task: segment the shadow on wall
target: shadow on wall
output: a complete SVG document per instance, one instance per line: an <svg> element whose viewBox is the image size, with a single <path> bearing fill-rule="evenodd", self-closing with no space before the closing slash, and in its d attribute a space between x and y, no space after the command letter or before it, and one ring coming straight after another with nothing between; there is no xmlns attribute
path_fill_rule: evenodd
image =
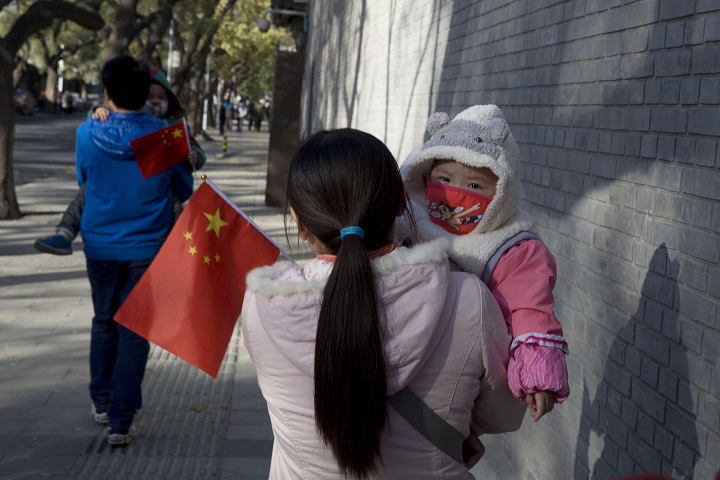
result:
<svg viewBox="0 0 720 480"><path fill-rule="evenodd" d="M311 64L312 71L310 73L312 81L309 93L311 98L322 98L315 91L322 92L326 100L319 110L313 114L318 116L320 128L339 128L351 126L358 97L358 85L360 73L360 64L362 60L362 48L364 41L364 31L366 20L366 0L362 0L359 15L344 15L344 8L330 8L330 17L319 24L329 26L327 36L337 41L336 52L350 52L346 45L346 31L352 31L357 26L356 32L358 36L357 43L353 42L357 47L355 64L352 73L353 81L351 93L343 88L344 83L340 80L347 78L345 55L337 55L323 58L324 61L330 60L332 64L319 66L323 62L316 62L314 57ZM327 85L315 85L315 79L322 79L333 78ZM345 117L344 122L339 122L340 106L344 107ZM306 135L313 133L313 129L306 125ZM325 107L329 108L329 118L322 118L326 112ZM315 68L322 68L325 73L316 72ZM351 9L354 4L348 3ZM310 105L308 109L316 107Z"/></svg>
<svg viewBox="0 0 720 480"><path fill-rule="evenodd" d="M699 235L680 236L675 219L689 213L692 195L702 195L701 182L682 178L684 167L695 163L695 151L708 151L713 130L701 122L703 115L690 116L691 105L700 105L700 80L717 72L690 71L691 63L705 44L682 45L685 18L664 20L661 10L682 2L627 2L611 8L601 1L495 2L434 0L421 42L411 34L418 23L402 22L407 4L390 1L389 9L393 30L387 48L385 94L390 97L392 82L410 69L402 63L406 37L414 40L419 59L413 73L416 81L428 69L434 73L425 85L415 81L400 108L388 112L383 121L386 142L392 125L402 122L398 153L423 132L407 131L412 119L393 112L411 112L411 104L428 105L428 115L439 110L453 116L473 104L499 104L523 153L522 175L525 205L544 229L543 236L558 260L560 298L557 313L571 342L568 363L572 391L561 435L551 431L548 424L537 425L523 437L508 435L513 457L540 457L545 447L554 458L532 461L558 478L595 476L631 474L636 468L662 470L671 465L679 475L690 477L699 458L695 406L688 380L690 367L678 318L691 318L692 311L682 313L677 284L680 260L668 261L668 252L694 253ZM338 125L339 106L344 108L350 123L363 102L358 92L358 79L363 80L362 45L352 44L356 51L330 57L327 68L315 62L313 74L331 84L317 86L324 103L318 119L322 125ZM604 438L603 446L576 444L578 461L573 461L577 421L587 442L591 432ZM333 32L343 32L347 21L341 13L334 17ZM342 89L343 78L354 78L351 95ZM648 266L641 292L639 264ZM616 288L630 301L618 307ZM355 70L347 75L343 58L356 59L346 68ZM363 1L362 14L372 20L374 11L367 12ZM340 50L351 44L339 37ZM549 441L530 444L544 435ZM354 35L370 37L360 28ZM665 47L670 36L674 48Z"/></svg>
<svg viewBox="0 0 720 480"><path fill-rule="evenodd" d="M361 5L361 11L359 16L358 41L358 49L355 63L352 90L350 98L347 98L347 92L345 92L344 102L347 106L347 113L346 125L352 125L355 107L358 96L358 86L360 71L360 66L362 58L362 46L365 40L364 37L364 32L366 20L366 0L362 0Z"/></svg>
<svg viewBox="0 0 720 480"><path fill-rule="evenodd" d="M388 40L386 70L386 97L387 101L384 122L383 138L388 139L390 132L391 117L390 113L391 87L393 81L391 73L398 74L397 68L394 72L392 59L397 57L405 51L414 49L414 45L406 44L415 40L406 33L408 28L403 19L411 15L416 6L413 2L405 2L405 11L397 12L397 0L392 0L389 14L391 23ZM409 99L414 99L424 70L435 71L443 61L443 55L438 47L440 40L441 10L443 6L443 0L433 0L432 12L427 31L422 41L421 51L417 65L413 74L413 80L409 95ZM407 139L414 139L417 132L408 132L408 127L414 124L403 120L401 132L398 136L398 145L392 149L398 152L403 152L406 147L405 143ZM410 117L413 106L412 101L401 107L406 113L401 117L405 119ZM429 91L434 92L436 82L435 75L431 75ZM423 143L429 139L429 134L424 129L425 122L423 125L424 138ZM397 37L401 43L397 46L393 46L393 36ZM428 117L433 113L430 107L426 113ZM398 163L402 163L405 158L397 158ZM410 145L410 149L414 149L418 145ZM430 100L427 105L432 105ZM392 33L397 30L397 34Z"/></svg>
<svg viewBox="0 0 720 480"><path fill-rule="evenodd" d="M688 381L688 363L686 349L682 344L678 316L680 305L676 279L679 272L679 261L669 259L667 249L664 244L654 252L643 284L641 297L636 311L617 335L611 346L601 380L592 399L584 384L582 395L582 415L577 445L574 478L613 478L621 474L667 471L667 465L672 465L674 474L690 479L697 459L698 441L694 414L685 413L693 411L693 401ZM589 449L602 449L590 473ZM597 445L591 438L590 432L597 434Z"/></svg>
<svg viewBox="0 0 720 480"><path fill-rule="evenodd" d="M339 3L323 10L320 22L328 31L327 36L336 41L333 50L344 54L319 57L310 57L308 79L309 87L305 94L310 100L306 107L305 136L319 129L347 127L364 128L356 124L356 113L362 97L373 98L376 92L368 90L360 91L361 77L372 75L364 70L363 46L375 40L365 36L365 24L368 17L367 0L362 0L358 12L351 15L345 11L345 6ZM442 53L437 46L441 20L440 11L446 0L432 0L432 11L427 32L413 32L412 25L403 21L414 14L418 7L412 2L403 2L403 10L398 9L398 0L391 0L383 5L385 14L373 18L386 18L388 22L387 43L385 54L384 105L371 105L382 118L382 130L375 133L380 137L387 139L392 125L400 118L407 119L413 106L411 101L401 105L393 104L405 113L394 118L391 114L396 87L394 77L402 67L394 62L409 51L420 50L418 64L413 68L410 92L403 92L402 98L414 98L423 84L419 80L429 69L433 71L442 63ZM399 145L391 149L401 153L407 140L422 132L408 132L408 127L414 127L411 123L403 121L401 132L398 136ZM344 88L346 78L353 78L351 91ZM354 39L349 43L344 37L347 31L353 32ZM432 91L436 82L434 74L430 80ZM374 4L372 11L376 13L383 10ZM346 62L347 58L354 58L354 63ZM345 43L355 46L351 51ZM345 5L357 5L348 1ZM417 42L422 43L418 49ZM428 109L427 115L433 112ZM319 104L315 106L315 98Z"/></svg>

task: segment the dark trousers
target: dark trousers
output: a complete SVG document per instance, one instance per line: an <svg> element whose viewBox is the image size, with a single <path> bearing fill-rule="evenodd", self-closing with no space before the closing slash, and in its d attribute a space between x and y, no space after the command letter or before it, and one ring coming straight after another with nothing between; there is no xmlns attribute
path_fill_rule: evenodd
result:
<svg viewBox="0 0 720 480"><path fill-rule="evenodd" d="M71 232L72 232L76 237L80 230L80 224L83 208L84 210L84 199L85 187L84 185L80 187L78 192L66 209L57 227L61 227Z"/></svg>
<svg viewBox="0 0 720 480"><path fill-rule="evenodd" d="M137 411L142 405L141 385L143 380L149 352L149 342L113 320L114 315L151 263L151 259L136 261L112 261L87 258L87 270L90 283L95 315L92 321L90 353L90 390L91 398L98 410L107 410L111 429L125 429L130 427Z"/></svg>

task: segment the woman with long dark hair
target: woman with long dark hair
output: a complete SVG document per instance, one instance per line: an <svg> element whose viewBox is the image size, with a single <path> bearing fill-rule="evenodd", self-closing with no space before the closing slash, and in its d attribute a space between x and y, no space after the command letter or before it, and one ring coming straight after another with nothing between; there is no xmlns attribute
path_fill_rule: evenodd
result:
<svg viewBox="0 0 720 480"><path fill-rule="evenodd" d="M437 242L406 248L393 242L393 225L398 215L409 215L406 196L395 159L384 144L372 135L353 129L317 132L304 143L292 159L287 180L287 201L301 237L318 256L302 267L283 263L251 271L241 320L245 344L256 368L259 384L267 401L275 437L270 477L287 479L352 478L472 478L462 458L453 458L404 419L415 404L387 403L409 392L458 437L457 452L464 438L492 431L516 430L523 417L506 384L507 347L510 338L495 300L475 276L449 271L445 243Z"/></svg>

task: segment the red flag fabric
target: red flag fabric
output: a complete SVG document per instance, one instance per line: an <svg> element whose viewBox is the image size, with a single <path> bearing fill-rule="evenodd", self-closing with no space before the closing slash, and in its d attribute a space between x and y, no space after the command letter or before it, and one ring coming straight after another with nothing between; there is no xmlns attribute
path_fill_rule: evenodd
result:
<svg viewBox="0 0 720 480"><path fill-rule="evenodd" d="M215 378L218 372L242 306L247 272L260 266L273 264L282 250L268 237L209 181L204 181L191 198L158 254L115 315L115 320L141 336L199 368Z"/></svg>
<svg viewBox="0 0 720 480"><path fill-rule="evenodd" d="M174 166L188 157L190 149L190 145L186 122L183 121L129 141L142 174L146 179L162 172Z"/></svg>

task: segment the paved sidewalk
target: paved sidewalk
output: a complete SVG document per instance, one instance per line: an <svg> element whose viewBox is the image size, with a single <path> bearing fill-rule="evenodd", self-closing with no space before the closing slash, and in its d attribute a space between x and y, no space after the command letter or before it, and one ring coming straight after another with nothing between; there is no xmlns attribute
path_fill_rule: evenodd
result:
<svg viewBox="0 0 720 480"><path fill-rule="evenodd" d="M17 129L17 148L31 149L16 154L17 192L24 217L16 221L0 222L0 479L267 479L272 445L272 435L268 413L237 328L216 380L158 347L152 347L143 389L145 405L136 418L138 437L128 448L110 448L106 442L106 429L93 423L90 413L88 355L92 309L81 240L75 240L73 256L54 256L38 253L32 246L36 238L52 234L64 208L76 193L72 146L54 150L48 146L52 139L34 142L47 131L39 124L26 122ZM227 152L223 154L221 136L213 142L200 141L209 156L203 172L288 252L281 209L264 205L268 132L229 132ZM507 474L513 470L489 444L488 453L473 471L477 477L490 480L512 478ZM298 261L310 256L293 241L292 249ZM66 131L71 136L81 118Z"/></svg>

